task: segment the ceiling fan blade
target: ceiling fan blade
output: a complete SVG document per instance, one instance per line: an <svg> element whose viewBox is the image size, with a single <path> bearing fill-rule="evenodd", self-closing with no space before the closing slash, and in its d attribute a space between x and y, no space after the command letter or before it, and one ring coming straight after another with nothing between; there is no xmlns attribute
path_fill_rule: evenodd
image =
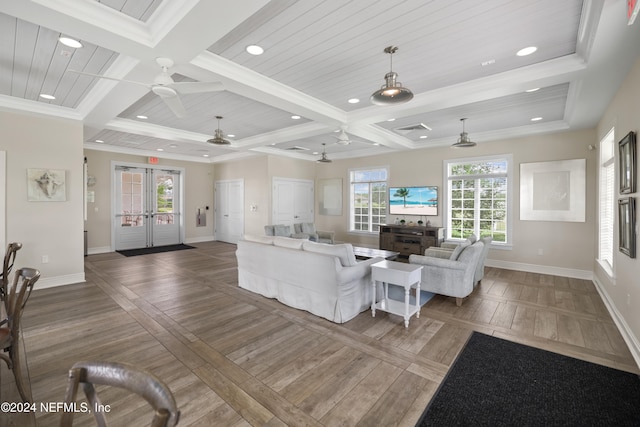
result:
<svg viewBox="0 0 640 427"><path fill-rule="evenodd" d="M209 92L213 92L220 91L224 90L224 85L220 82L177 82L169 85L168 86L174 89L182 94L187 94Z"/></svg>
<svg viewBox="0 0 640 427"><path fill-rule="evenodd" d="M96 74L84 72L71 69L68 69L67 71L78 74L91 77L112 80L114 81L130 83L144 86L148 88L150 87L150 85L145 83L134 81L110 77Z"/></svg>
<svg viewBox="0 0 640 427"><path fill-rule="evenodd" d="M186 110L183 105L179 97L177 96L160 96L160 97L176 116L180 118L185 117L187 114Z"/></svg>

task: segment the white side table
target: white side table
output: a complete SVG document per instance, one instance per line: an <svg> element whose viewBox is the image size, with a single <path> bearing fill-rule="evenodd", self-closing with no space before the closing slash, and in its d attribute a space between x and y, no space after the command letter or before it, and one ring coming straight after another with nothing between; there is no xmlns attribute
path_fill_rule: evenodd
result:
<svg viewBox="0 0 640 427"><path fill-rule="evenodd" d="M412 315L416 313L416 318L419 318L420 310L420 287L422 266L413 264L409 264L386 260L372 264L372 284L373 288L372 305L372 316L375 317L376 310L384 311L404 317L405 328L408 328L409 320ZM397 301L388 298L388 283L404 287L405 291L405 296L404 303ZM384 294L383 299L377 302L376 299L377 282L383 283ZM415 286L416 291L415 307L410 307L410 289Z"/></svg>

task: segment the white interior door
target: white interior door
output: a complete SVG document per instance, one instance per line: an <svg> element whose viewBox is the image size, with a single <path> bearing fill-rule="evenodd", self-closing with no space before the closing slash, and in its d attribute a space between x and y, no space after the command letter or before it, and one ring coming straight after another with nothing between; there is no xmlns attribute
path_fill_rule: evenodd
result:
<svg viewBox="0 0 640 427"><path fill-rule="evenodd" d="M215 227L215 232L216 240L232 243L237 243L242 237L244 233L244 180L216 181L215 188L215 216L216 220Z"/></svg>
<svg viewBox="0 0 640 427"><path fill-rule="evenodd" d="M135 167L115 166L115 206L114 210L115 250L135 249L153 246L161 246L181 243L181 231L182 223L180 213L181 200L180 187L180 172L176 171Z"/></svg>
<svg viewBox="0 0 640 427"><path fill-rule="evenodd" d="M314 222L314 186L313 181L278 178L273 178L272 207L272 224L276 224L293 225L294 223L309 222Z"/></svg>

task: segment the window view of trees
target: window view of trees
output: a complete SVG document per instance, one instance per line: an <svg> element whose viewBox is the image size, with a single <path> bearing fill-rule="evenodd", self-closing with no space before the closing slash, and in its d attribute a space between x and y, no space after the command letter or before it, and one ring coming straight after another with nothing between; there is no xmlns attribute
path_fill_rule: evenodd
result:
<svg viewBox="0 0 640 427"><path fill-rule="evenodd" d="M449 195L450 199L448 237L455 239L464 239L473 234L479 237L492 236L495 243L507 243L508 239L507 230L507 172L508 164L506 160L497 160L495 161L469 162L449 165Z"/></svg>
<svg viewBox="0 0 640 427"><path fill-rule="evenodd" d="M170 175L166 175L162 176L157 176L156 181L156 215L155 219L157 224L172 224L174 219L172 214L173 212L173 177Z"/></svg>

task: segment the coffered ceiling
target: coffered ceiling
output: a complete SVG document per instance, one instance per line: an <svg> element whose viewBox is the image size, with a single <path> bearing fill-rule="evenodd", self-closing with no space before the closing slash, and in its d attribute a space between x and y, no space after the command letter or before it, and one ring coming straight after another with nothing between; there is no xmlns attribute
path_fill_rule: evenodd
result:
<svg viewBox="0 0 640 427"><path fill-rule="evenodd" d="M354 0L350 1L238 0L231 2L208 0L0 0L0 108L84 121L85 148L214 163L264 153L316 161L325 143L328 158L339 159L453 144L462 130L460 118L466 118L465 129L476 143L512 137L594 127L640 52L640 24L627 26L625 0L482 0L408 0L400 1ZM167 72L175 82L221 82L222 91L178 94L186 114L179 118L150 87L162 70L155 58L169 58L175 63ZM410 102L386 106L372 105L370 95L384 84L384 75L393 68L400 82L416 95ZM220 127L231 146L208 144L218 126L215 116L222 116ZM82 42L82 48L67 47L58 40L62 35ZM350 144L340 144L337 138L341 126L348 132ZM265 50L258 56L247 53L245 47L256 44ZM517 56L516 51L534 45L538 50L527 56ZM392 58L382 50L389 45L399 47Z"/></svg>

